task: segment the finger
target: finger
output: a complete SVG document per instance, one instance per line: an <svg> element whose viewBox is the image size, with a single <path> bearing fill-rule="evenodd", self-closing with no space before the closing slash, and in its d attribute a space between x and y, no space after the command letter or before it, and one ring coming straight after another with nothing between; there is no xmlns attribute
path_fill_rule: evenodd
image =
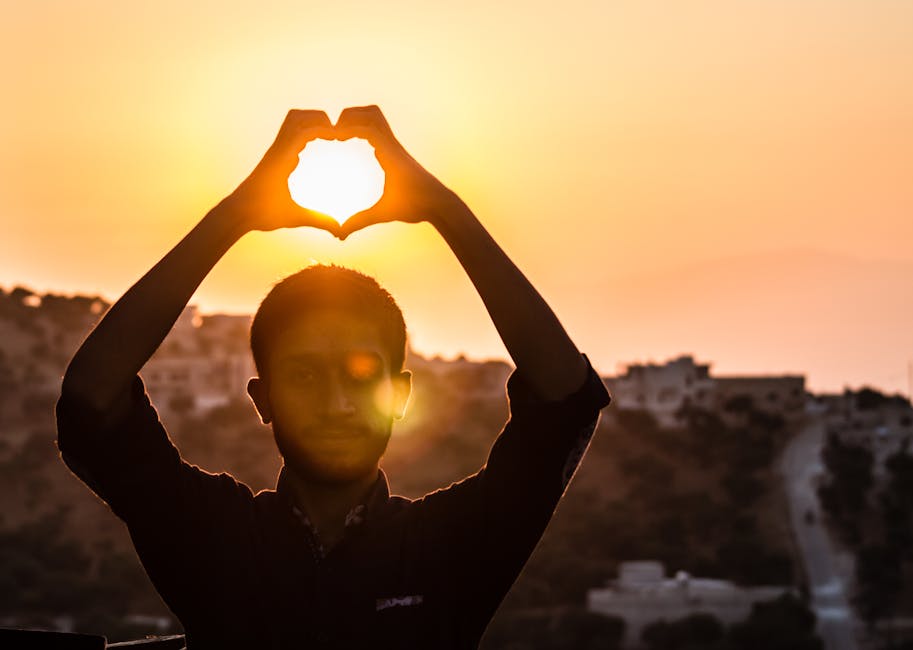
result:
<svg viewBox="0 0 913 650"><path fill-rule="evenodd" d="M344 240L352 233L375 224L395 221L395 216L385 207L378 204L373 207L357 213L346 220L339 228L339 237Z"/></svg>
<svg viewBox="0 0 913 650"><path fill-rule="evenodd" d="M340 237L340 225L334 218L326 214L306 208L295 205L293 209L295 213L294 220L289 222L296 224L290 227L305 226L313 227L325 230L337 237Z"/></svg>
<svg viewBox="0 0 913 650"><path fill-rule="evenodd" d="M337 139L346 140L355 137L363 138L374 144L375 140L395 141L390 127L380 108L375 105L359 107L351 107L344 109L341 113L334 130Z"/></svg>
<svg viewBox="0 0 913 650"><path fill-rule="evenodd" d="M267 157L290 172L298 165L298 155L310 141L317 139L335 139L333 127L328 115L324 111L292 109L287 115L272 146L268 152Z"/></svg>
<svg viewBox="0 0 913 650"><path fill-rule="evenodd" d="M311 140L322 137L331 139L334 137L332 124L328 116L324 111L310 110L301 110L293 109L288 113L276 139L280 143L293 147L299 147L298 152Z"/></svg>

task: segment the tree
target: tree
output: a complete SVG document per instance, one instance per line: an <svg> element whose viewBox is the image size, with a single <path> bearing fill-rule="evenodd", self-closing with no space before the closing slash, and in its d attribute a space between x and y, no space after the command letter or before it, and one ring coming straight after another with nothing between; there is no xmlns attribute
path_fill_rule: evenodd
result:
<svg viewBox="0 0 913 650"><path fill-rule="evenodd" d="M649 411L642 409L616 409L615 416L619 425L626 430L643 434L648 434L656 431L659 427L655 417Z"/></svg>
<svg viewBox="0 0 913 650"><path fill-rule="evenodd" d="M870 625L874 624L877 620L890 614L893 610L903 586L901 554L895 549L881 545L869 545L860 549L856 557L856 592L853 599L855 605L865 621Z"/></svg>
<svg viewBox="0 0 913 650"><path fill-rule="evenodd" d="M564 612L560 615L555 623L552 633L555 647L562 648L572 648L582 650L614 650L621 647L625 629L625 621L619 618L577 609L572 609Z"/></svg>
<svg viewBox="0 0 913 650"><path fill-rule="evenodd" d="M753 475L754 474L735 471L730 471L726 475L723 481L723 486L732 502L748 508L753 505L766 491L763 482Z"/></svg>
<svg viewBox="0 0 913 650"><path fill-rule="evenodd" d="M897 552L902 553L913 545L913 456L909 452L910 439L906 439L899 450L886 459L885 466L888 476L887 484L881 495L881 502L886 544Z"/></svg>
<svg viewBox="0 0 913 650"><path fill-rule="evenodd" d="M815 635L815 615L800 601L792 595L786 594L772 601L755 604L749 617L745 622L736 624L731 627L728 636L731 646L743 650L823 650L823 644L820 638Z"/></svg>
<svg viewBox="0 0 913 650"><path fill-rule="evenodd" d="M683 650L697 648L704 650L710 650L718 646L724 638L724 629L722 623L715 617L709 614L696 614L671 622L661 621L647 625L643 630L641 636L642 640L650 650Z"/></svg>
<svg viewBox="0 0 913 650"><path fill-rule="evenodd" d="M855 404L857 409L861 411L868 410L874 410L887 404L905 405L909 406L909 400L899 394L891 395L886 395L871 388L865 387L855 393Z"/></svg>
<svg viewBox="0 0 913 650"><path fill-rule="evenodd" d="M819 491L823 506L838 522L844 515L854 515L863 511L867 502L867 493L873 482L873 470L874 458L872 452L864 446L843 442L838 435L831 433L822 452L823 461L828 471L828 479Z"/></svg>

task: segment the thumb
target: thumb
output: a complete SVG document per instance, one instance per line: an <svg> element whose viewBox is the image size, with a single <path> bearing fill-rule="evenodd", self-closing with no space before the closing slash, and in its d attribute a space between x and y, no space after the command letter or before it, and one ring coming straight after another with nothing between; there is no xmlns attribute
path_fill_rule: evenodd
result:
<svg viewBox="0 0 913 650"><path fill-rule="evenodd" d="M287 215L285 227L302 227L300 226L313 227L325 230L337 237L339 236L339 223L332 217L326 214L296 205L291 206Z"/></svg>
<svg viewBox="0 0 913 650"><path fill-rule="evenodd" d="M340 239L344 240L352 233L375 224L388 222L396 220L387 208L379 203L372 207L357 213L346 220L339 228L339 235Z"/></svg>
<svg viewBox="0 0 913 650"><path fill-rule="evenodd" d="M308 225L328 231L335 237L339 237L340 231L340 225L335 218L320 212L308 210L309 214L310 222Z"/></svg>

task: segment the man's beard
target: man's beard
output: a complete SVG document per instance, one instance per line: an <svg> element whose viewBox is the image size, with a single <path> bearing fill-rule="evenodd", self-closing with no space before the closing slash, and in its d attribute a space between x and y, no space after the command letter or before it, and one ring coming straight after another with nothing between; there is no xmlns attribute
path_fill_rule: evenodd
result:
<svg viewBox="0 0 913 650"><path fill-rule="evenodd" d="M372 432L366 427L355 427L364 431L364 436L355 451L358 459L350 463L324 463L319 459L308 453L307 445L296 446L295 440L307 440L307 430L295 436L287 436L273 421L273 432L276 445L285 465L299 477L310 482L327 485L344 484L376 472L379 461L386 449L392 430L392 422L383 434Z"/></svg>

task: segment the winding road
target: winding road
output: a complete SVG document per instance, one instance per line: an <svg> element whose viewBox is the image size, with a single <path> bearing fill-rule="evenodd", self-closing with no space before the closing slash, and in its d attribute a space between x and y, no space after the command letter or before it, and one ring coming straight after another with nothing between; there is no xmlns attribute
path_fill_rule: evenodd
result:
<svg viewBox="0 0 913 650"><path fill-rule="evenodd" d="M785 449L780 462L780 469L784 479L789 505L791 523L803 558L811 596L811 606L817 617L817 631L824 641L827 650L857 650L856 632L858 628L853 611L849 605L847 593L851 571L846 569L846 561L837 554L826 531L822 525L814 479L823 471L820 454L825 437L824 423L811 414L807 423ZM809 512L813 513L811 521L806 518Z"/></svg>

